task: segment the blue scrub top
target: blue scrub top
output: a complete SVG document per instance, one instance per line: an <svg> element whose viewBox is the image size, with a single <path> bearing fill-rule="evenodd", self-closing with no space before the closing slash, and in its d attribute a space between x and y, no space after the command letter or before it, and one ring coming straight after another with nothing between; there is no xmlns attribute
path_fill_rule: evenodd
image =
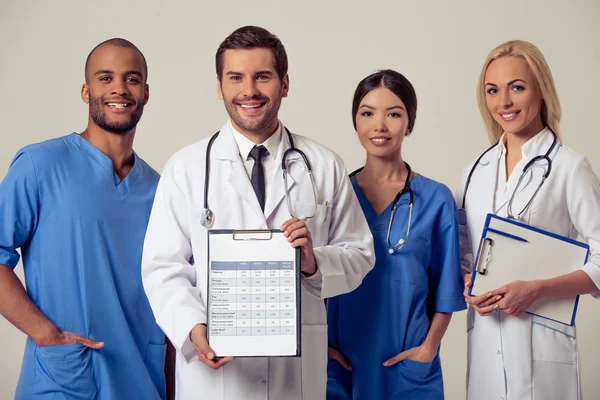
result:
<svg viewBox="0 0 600 400"><path fill-rule="evenodd" d="M133 168L122 182L114 172L111 160L85 139L74 133L67 136L26 147L17 153L0 188L0 263L14 268L20 259L16 249L21 248L27 292L32 301L59 329L74 332L105 343L102 349L94 350L78 345L38 347L31 339L27 339L19 382L15 394L16 399L42 398L47 399L162 399L166 397L164 371L165 345L164 335L156 323L143 289L141 277L141 255L146 228L159 176L155 171L136 155Z"/></svg>
<svg viewBox="0 0 600 400"><path fill-rule="evenodd" d="M459 252L457 210L452 194L446 186L419 175L409 182L414 194L414 202L410 233L405 246L394 254L389 254L386 244L386 237L391 210L391 204L378 216L353 176L351 181L374 237L376 257L376 265L355 291L327 300L329 345L344 354L352 365L353 371L347 371L335 360L329 359L327 399L382 400L399 399L406 400L443 399L443 386L439 351L431 364L408 360L402 361L390 367L384 367L383 362L399 353L422 344L425 340L433 313L438 312L452 312L465 309ZM409 194L404 194L400 199L389 241L393 244L405 236L408 219Z"/></svg>

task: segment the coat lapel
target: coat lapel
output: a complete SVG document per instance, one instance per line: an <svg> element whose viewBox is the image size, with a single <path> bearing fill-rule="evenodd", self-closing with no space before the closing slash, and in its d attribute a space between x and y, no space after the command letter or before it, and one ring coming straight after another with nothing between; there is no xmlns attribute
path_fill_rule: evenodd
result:
<svg viewBox="0 0 600 400"><path fill-rule="evenodd" d="M275 162L276 167L273 176L271 176L267 187L264 214L267 220L283 200L284 200L286 188L281 166L284 154L290 147L289 139L286 131L283 128L283 133L279 145ZM298 154L293 152L286 157L286 166L288 166L287 181L287 191L289 192L296 183L291 174L292 169L291 164L296 164L295 160L299 158Z"/></svg>
<svg viewBox="0 0 600 400"><path fill-rule="evenodd" d="M214 168L224 171L222 176L226 176L226 181L242 200L245 204L244 208L248 208L252 212L256 214L258 219L267 223L243 163L239 154L239 150L228 124L227 123L215 141L213 147L213 152ZM226 173L228 168L229 174Z"/></svg>
<svg viewBox="0 0 600 400"><path fill-rule="evenodd" d="M470 184L474 190L467 190L465 205L466 208L473 207L480 209L486 210L486 214L492 210L494 206L494 200L498 168L498 157L497 146L482 157L475 169L472 176Z"/></svg>

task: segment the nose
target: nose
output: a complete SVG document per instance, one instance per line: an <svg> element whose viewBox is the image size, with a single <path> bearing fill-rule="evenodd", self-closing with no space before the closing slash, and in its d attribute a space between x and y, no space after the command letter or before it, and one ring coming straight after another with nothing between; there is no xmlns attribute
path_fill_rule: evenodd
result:
<svg viewBox="0 0 600 400"><path fill-rule="evenodd" d="M111 89L111 94L114 95L120 96L124 96L129 94L129 89L125 81L120 79L115 79L112 81L113 85Z"/></svg>
<svg viewBox="0 0 600 400"><path fill-rule="evenodd" d="M254 79L246 79L243 84L243 90L242 95L245 97L251 97L259 95L259 91L257 87L256 82Z"/></svg>
<svg viewBox="0 0 600 400"><path fill-rule="evenodd" d="M375 131L378 132L386 132L387 130L387 126L385 122L385 118L383 117L379 117L381 118L377 118L375 122Z"/></svg>
<svg viewBox="0 0 600 400"><path fill-rule="evenodd" d="M500 98L502 107L506 108L504 109L510 108L513 104L511 96L510 90L505 90L501 92L501 94Z"/></svg>

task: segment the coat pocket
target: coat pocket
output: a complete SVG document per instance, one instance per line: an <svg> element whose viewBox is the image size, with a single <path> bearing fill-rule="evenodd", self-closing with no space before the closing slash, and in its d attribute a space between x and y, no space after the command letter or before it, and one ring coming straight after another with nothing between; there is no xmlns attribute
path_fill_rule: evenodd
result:
<svg viewBox="0 0 600 400"><path fill-rule="evenodd" d="M578 360L577 349L575 334L575 328L546 319L532 316L532 356L534 361L539 361L570 364L577 364Z"/></svg>
<svg viewBox="0 0 600 400"><path fill-rule="evenodd" d="M580 399L580 393L578 367L578 357L575 328L533 315L532 320L532 384L533 398L549 400Z"/></svg>
<svg viewBox="0 0 600 400"><path fill-rule="evenodd" d="M34 383L32 391L32 399L55 399L88 400L95 399L98 391L92 368L92 349L79 345L62 345L60 346L37 347L34 352Z"/></svg>
<svg viewBox="0 0 600 400"><path fill-rule="evenodd" d="M581 399L579 384L578 370L578 365L539 361L534 360L532 366L532 385L533 399L556 400L576 400Z"/></svg>

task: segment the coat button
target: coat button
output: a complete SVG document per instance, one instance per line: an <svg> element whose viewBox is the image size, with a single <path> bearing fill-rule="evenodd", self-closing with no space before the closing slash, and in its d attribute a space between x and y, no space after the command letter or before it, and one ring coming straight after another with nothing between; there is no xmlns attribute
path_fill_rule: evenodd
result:
<svg viewBox="0 0 600 400"><path fill-rule="evenodd" d="M266 384L268 382L264 379L262 380L261 381L262 384Z"/></svg>
<svg viewBox="0 0 600 400"><path fill-rule="evenodd" d="M501 350L499 350L498 349L497 354L501 354Z"/></svg>

